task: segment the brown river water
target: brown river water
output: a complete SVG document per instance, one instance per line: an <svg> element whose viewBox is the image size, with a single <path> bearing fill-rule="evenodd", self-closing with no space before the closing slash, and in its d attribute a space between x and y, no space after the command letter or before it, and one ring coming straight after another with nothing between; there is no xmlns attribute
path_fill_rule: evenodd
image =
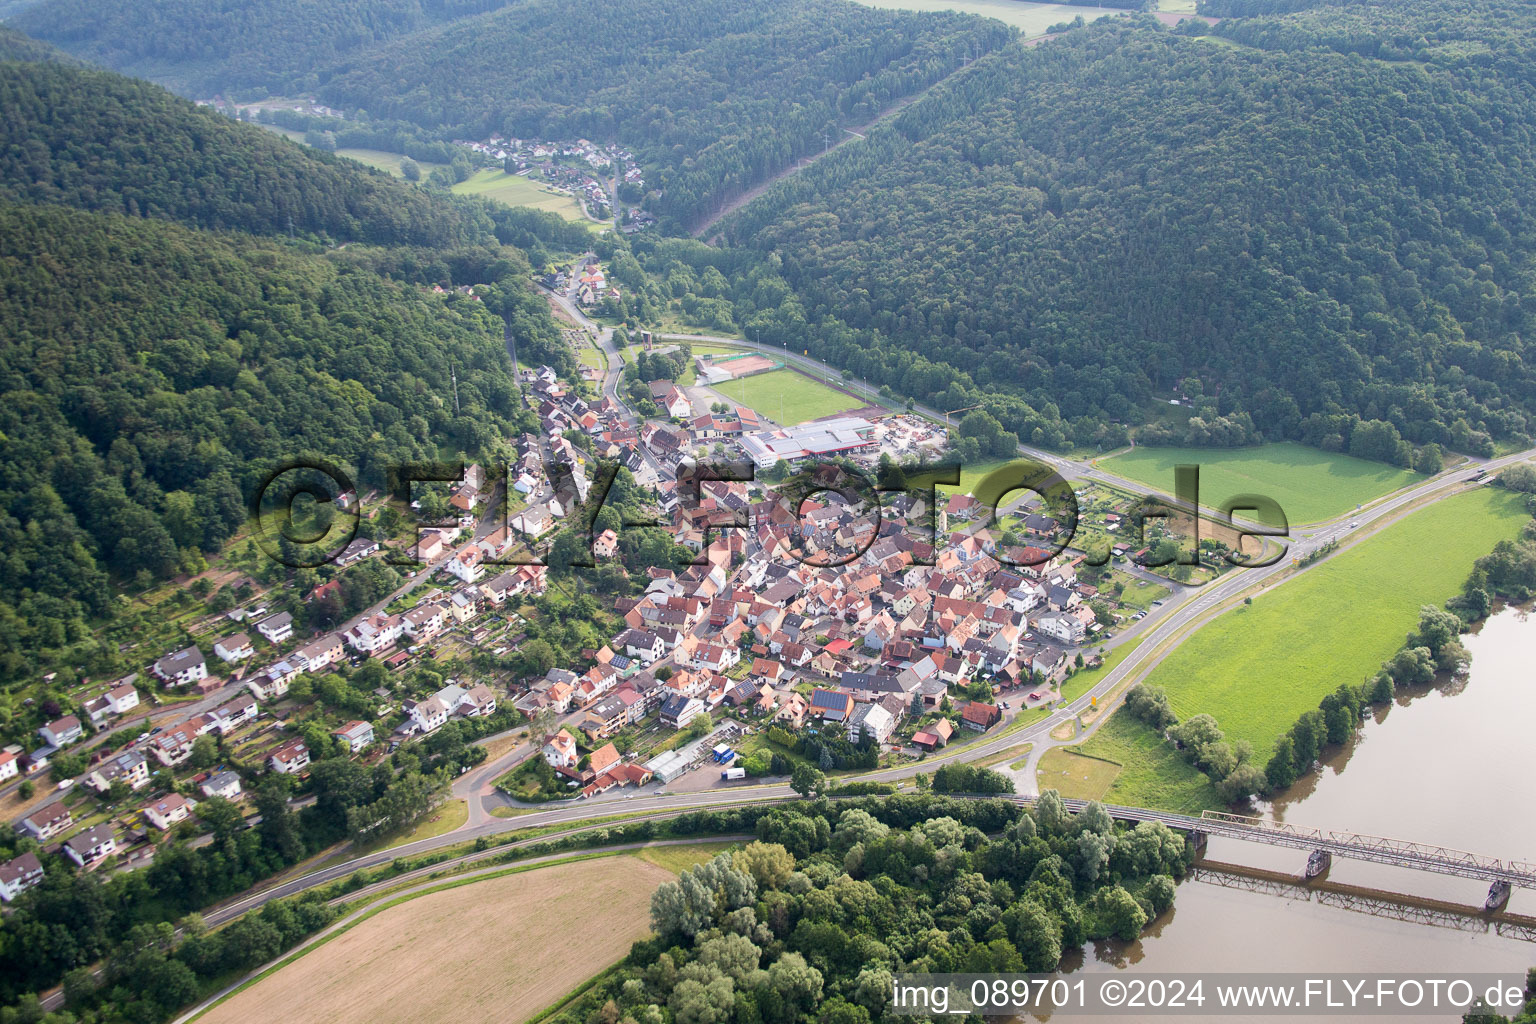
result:
<svg viewBox="0 0 1536 1024"><path fill-rule="evenodd" d="M1333 750L1320 772L1299 783L1261 813L1292 823L1436 844L1509 860L1536 861L1536 816L1529 805L1536 780L1536 614L1507 607L1461 640L1473 656L1467 676L1399 693L1393 707L1376 712L1347 747ZM1523 972L1536 963L1536 944L1478 915L1422 921L1423 915L1389 900L1359 901L1284 883L1199 871L1178 887L1176 905L1134 942L1099 942L1064 966L1076 972L1289 971L1302 972ZM1488 888L1481 882L1335 858L1327 881L1481 908ZM1306 852L1213 838L1206 859L1301 877L1307 858ZM1506 910L1536 918L1536 892L1516 888ZM1056 1014L1057 1021L1088 1021L1090 1016ZM1304 1020L1360 1020L1369 1018L1312 1016ZM1448 1015L1411 1017L1418 1021L1460 1019ZM1253 1021L1263 1016L1220 1018Z"/></svg>

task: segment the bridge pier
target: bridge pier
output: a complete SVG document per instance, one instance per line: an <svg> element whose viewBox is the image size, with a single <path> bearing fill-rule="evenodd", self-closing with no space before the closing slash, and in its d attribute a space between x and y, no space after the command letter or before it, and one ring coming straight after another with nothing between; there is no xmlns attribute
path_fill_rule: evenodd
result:
<svg viewBox="0 0 1536 1024"><path fill-rule="evenodd" d="M1188 842L1192 850L1193 860L1198 861L1204 857L1207 851L1209 835L1201 831L1193 830L1187 833Z"/></svg>
<svg viewBox="0 0 1536 1024"><path fill-rule="evenodd" d="M1501 880L1492 884L1485 902L1485 911L1495 912L1503 909L1510 899L1512 887L1509 882Z"/></svg>
<svg viewBox="0 0 1536 1024"><path fill-rule="evenodd" d="M1331 864L1331 853L1326 850L1319 849L1313 851L1309 857L1304 876L1309 879L1315 878L1327 872Z"/></svg>

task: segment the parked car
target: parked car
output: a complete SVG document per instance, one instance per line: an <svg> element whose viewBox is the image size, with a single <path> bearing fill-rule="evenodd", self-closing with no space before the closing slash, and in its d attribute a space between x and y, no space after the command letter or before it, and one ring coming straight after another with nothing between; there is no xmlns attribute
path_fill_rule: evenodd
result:
<svg viewBox="0 0 1536 1024"><path fill-rule="evenodd" d="M1034 700L1038 700L1042 699L1043 695L1041 691L1034 691L1029 694L1029 699Z"/></svg>

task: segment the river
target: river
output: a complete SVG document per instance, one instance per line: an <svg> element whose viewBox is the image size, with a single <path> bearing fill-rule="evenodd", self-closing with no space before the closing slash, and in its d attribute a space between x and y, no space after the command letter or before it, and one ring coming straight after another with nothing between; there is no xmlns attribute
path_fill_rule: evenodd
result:
<svg viewBox="0 0 1536 1024"><path fill-rule="evenodd" d="M1536 617L1519 608L1504 608L1462 640L1473 657L1468 675L1399 693L1392 707L1377 711L1348 746L1333 751L1322 768L1261 812L1276 820L1442 845L1504 859L1536 861L1536 818L1525 804L1536 768L1531 725L1536 722ZM1536 962L1536 943L1499 932L1484 919L1432 924L1402 919L1415 913L1391 903L1369 904L1371 913L1341 905L1351 901L1298 886L1280 885L1218 873L1198 872L1179 886L1175 907L1152 924L1137 942L1096 942L1067 968L1091 973L1134 967L1139 972L1219 971L1508 972L1521 975ZM1485 883L1335 858L1327 880L1480 907L1488 891ZM1206 859L1301 876L1307 856L1302 852L1213 838ZM1515 889L1508 911L1536 917L1536 893ZM1416 1020L1458 1020L1457 1016L1420 1016Z"/></svg>

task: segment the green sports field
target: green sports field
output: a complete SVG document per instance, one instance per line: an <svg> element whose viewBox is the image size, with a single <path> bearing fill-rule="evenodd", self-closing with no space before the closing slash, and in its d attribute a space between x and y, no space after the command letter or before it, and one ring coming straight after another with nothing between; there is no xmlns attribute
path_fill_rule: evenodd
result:
<svg viewBox="0 0 1536 1024"><path fill-rule="evenodd" d="M1274 740L1343 681L1357 682L1372 674L1393 654L1416 623L1421 605L1439 605L1457 593L1476 559L1490 552L1498 541L1517 536L1528 516L1519 495L1484 487L1431 505L1271 591L1254 596L1253 605L1232 610L1192 635L1149 674L1148 683L1164 687L1178 716L1212 713L1229 738L1251 740L1260 763L1268 760Z"/></svg>
<svg viewBox="0 0 1536 1024"><path fill-rule="evenodd" d="M747 406L761 415L782 425L794 425L849 410L864 407L864 403L809 377L789 369L781 369L715 385L714 389L733 401Z"/></svg>
<svg viewBox="0 0 1536 1024"><path fill-rule="evenodd" d="M509 175L500 170L484 169L464 181L452 186L451 191L460 194L484 196L509 206L529 207L555 213L571 221L587 223L598 229L602 226L588 220L582 212L579 202L569 194L553 191L547 186L520 175Z"/></svg>
<svg viewBox="0 0 1536 1024"><path fill-rule="evenodd" d="M1214 509L1238 494L1262 494L1277 501L1291 524L1313 523L1343 515L1364 503L1423 479L1420 475L1397 468L1288 442L1241 449L1139 448L1099 461L1101 470L1150 485L1171 496L1174 486L1174 466L1191 463L1199 466L1201 504Z"/></svg>

